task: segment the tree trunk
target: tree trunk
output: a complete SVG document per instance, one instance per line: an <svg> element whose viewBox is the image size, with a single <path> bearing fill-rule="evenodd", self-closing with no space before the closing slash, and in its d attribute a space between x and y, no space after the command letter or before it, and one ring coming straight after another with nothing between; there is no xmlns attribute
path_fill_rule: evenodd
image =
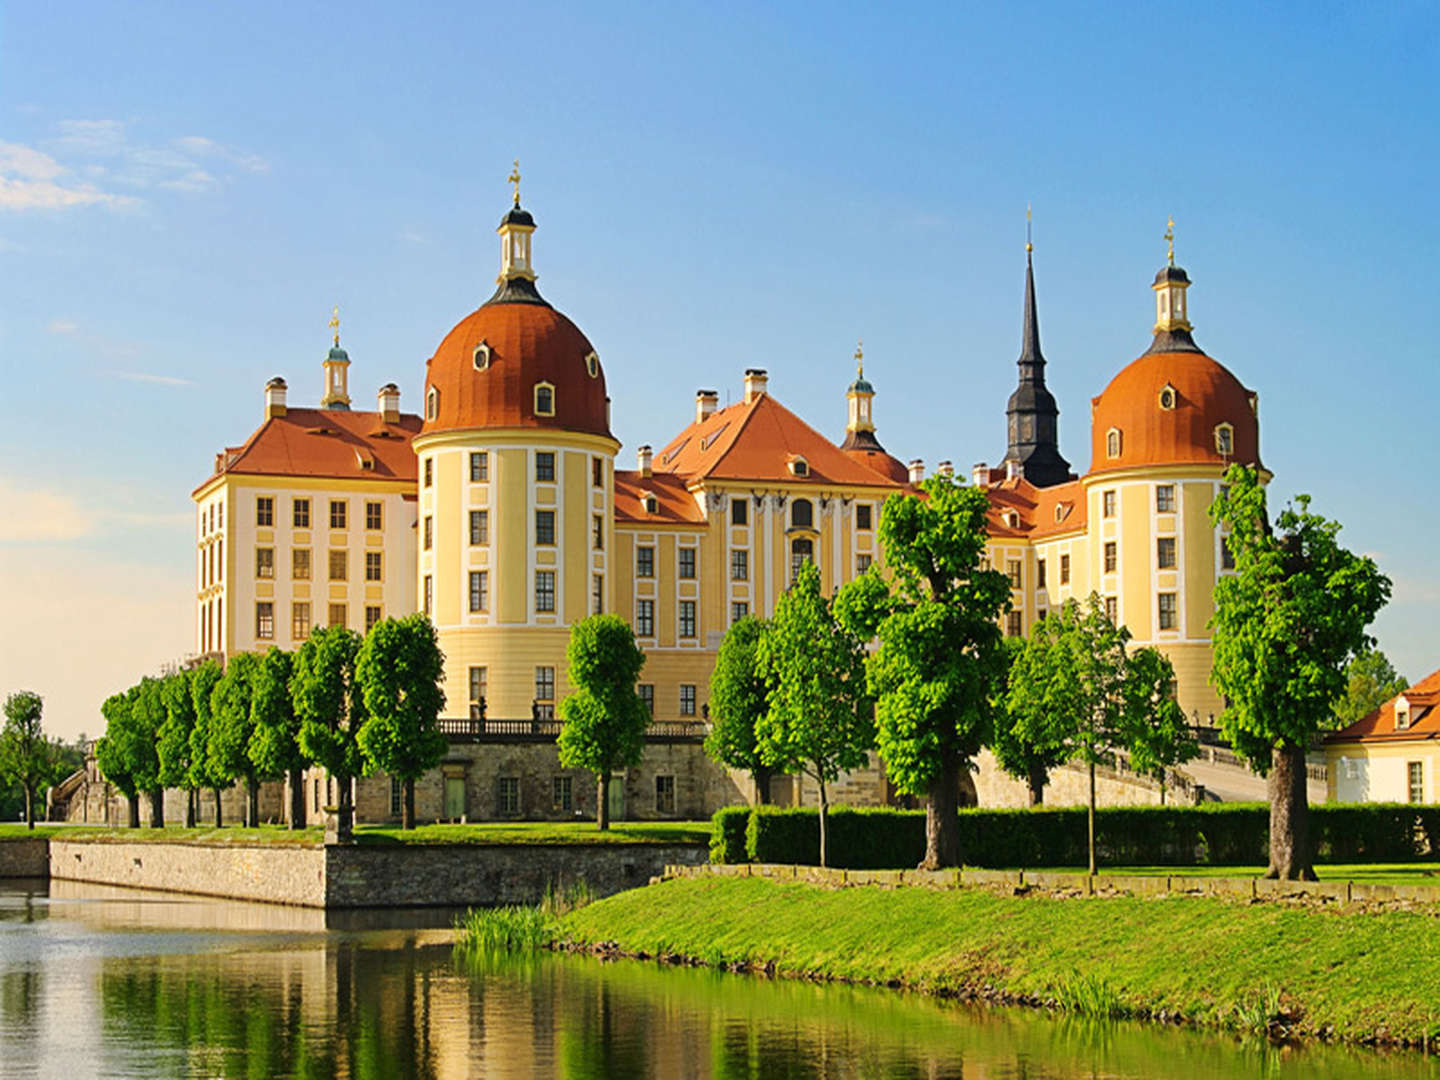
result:
<svg viewBox="0 0 1440 1080"><path fill-rule="evenodd" d="M828 795L823 775L817 777L819 796L819 866L824 867L828 866Z"/></svg>
<svg viewBox="0 0 1440 1080"><path fill-rule="evenodd" d="M291 770L289 775L290 789L290 829L302 829L307 825L303 769L296 768Z"/></svg>
<svg viewBox="0 0 1440 1080"><path fill-rule="evenodd" d="M953 753L946 753L942 758L940 772L931 783L928 794L926 822L926 853L918 869L931 870L959 866L961 858L958 811L960 769L962 765L961 759Z"/></svg>
<svg viewBox="0 0 1440 1080"><path fill-rule="evenodd" d="M752 773L756 789L757 800L760 805L770 805L772 800L771 791L771 780L774 770L765 766L757 766Z"/></svg>
<svg viewBox="0 0 1440 1080"><path fill-rule="evenodd" d="M609 829L609 787L611 778L608 769L597 773L597 821L599 831L605 831Z"/></svg>
<svg viewBox="0 0 1440 1080"><path fill-rule="evenodd" d="M1095 773L1095 763L1093 759L1088 763L1088 797L1087 820L1088 858L1088 873L1093 876L1097 873L1095 833L1096 786Z"/></svg>
<svg viewBox="0 0 1440 1080"><path fill-rule="evenodd" d="M186 808L184 822L186 828L192 828L196 825L198 814L198 789L187 789Z"/></svg>
<svg viewBox="0 0 1440 1080"><path fill-rule="evenodd" d="M35 826L34 817L34 793L32 788L28 785L23 785L25 809L25 817L28 830L33 830Z"/></svg>
<svg viewBox="0 0 1440 1080"><path fill-rule="evenodd" d="M1267 781L1270 810L1269 844L1270 850L1267 878L1285 880L1316 880L1310 847L1305 752L1304 746L1281 743L1273 748L1271 769Z"/></svg>
<svg viewBox="0 0 1440 1080"><path fill-rule="evenodd" d="M151 827L164 829L164 787L153 789L149 794L151 809Z"/></svg>
<svg viewBox="0 0 1440 1080"><path fill-rule="evenodd" d="M343 777L337 779L338 795L337 810L341 835L349 835L353 829L353 779L349 777Z"/></svg>
<svg viewBox="0 0 1440 1080"><path fill-rule="evenodd" d="M1166 796L1165 775L1163 771L1158 780L1159 786L1160 806L1166 806Z"/></svg>
<svg viewBox="0 0 1440 1080"><path fill-rule="evenodd" d="M402 782L403 795L402 814L402 830L412 830L415 826L415 781L413 777L405 777Z"/></svg>
<svg viewBox="0 0 1440 1080"><path fill-rule="evenodd" d="M259 824L259 782L252 779L247 781L246 817L248 827L257 828Z"/></svg>
<svg viewBox="0 0 1440 1080"><path fill-rule="evenodd" d="M217 829L223 827L222 812L222 790L218 787L212 789L214 797L215 810L214 817L214 824Z"/></svg>
<svg viewBox="0 0 1440 1080"><path fill-rule="evenodd" d="M138 829L140 826L140 817L139 796L138 792L127 797L128 811L128 827Z"/></svg>
<svg viewBox="0 0 1440 1080"><path fill-rule="evenodd" d="M1048 780L1048 773L1043 765L1032 765L1027 772L1027 783L1029 791L1029 802L1032 807L1043 805L1043 790Z"/></svg>

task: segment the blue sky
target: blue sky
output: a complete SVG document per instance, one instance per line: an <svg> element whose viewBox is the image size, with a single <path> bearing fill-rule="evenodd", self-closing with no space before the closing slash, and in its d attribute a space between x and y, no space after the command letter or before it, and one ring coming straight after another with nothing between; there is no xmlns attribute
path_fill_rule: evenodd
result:
<svg viewBox="0 0 1440 1080"><path fill-rule="evenodd" d="M7 417L0 429L1 690L27 685L45 694L55 731L98 730L98 700L193 646L191 489L208 474L216 449L243 440L260 420L264 380L283 373L295 402L317 399L331 305L340 305L356 401L394 379L415 408L426 356L492 290L511 158L520 157L542 292L585 330L606 364L623 464L640 442L664 443L690 416L697 386L737 395L744 367L768 367L773 391L824 432L839 437L856 337L864 337L882 442L901 459L997 461L1019 345L1025 204L1034 204L1037 289L1050 382L1060 402L1062 449L1078 469L1089 466L1087 401L1148 344L1166 217L1173 214L1198 342L1261 394L1262 454L1281 496L1304 491L1395 579L1396 596L1375 627L1385 650L1412 679L1440 666L1439 500L1430 495L1440 383L1435 345L1440 18L1431 4L1156 7L733 5L686 11L674 5L73 5L0 7L0 351Z"/></svg>

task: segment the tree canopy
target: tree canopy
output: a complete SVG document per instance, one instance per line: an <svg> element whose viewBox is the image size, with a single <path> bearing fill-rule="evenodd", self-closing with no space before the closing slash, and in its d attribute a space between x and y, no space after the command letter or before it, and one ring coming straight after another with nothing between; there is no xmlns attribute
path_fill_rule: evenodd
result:
<svg viewBox="0 0 1440 1080"><path fill-rule="evenodd" d="M1410 682L1396 671L1386 655L1377 648L1370 648L1353 657L1346 668L1347 689L1335 707L1336 726L1346 726L1362 718L1408 688Z"/></svg>
<svg viewBox="0 0 1440 1080"><path fill-rule="evenodd" d="M289 822L293 829L304 826L304 809L302 771L308 762L300 746L298 738L300 725L292 702L291 683L294 656L290 653L273 646L265 653L258 666L252 689L251 707L254 732L248 748L249 757L263 779L276 780L289 776L290 794Z"/></svg>
<svg viewBox="0 0 1440 1080"><path fill-rule="evenodd" d="M296 652L290 686L295 712L300 724L298 739L301 751L310 760L327 770L338 782L342 829L348 829L351 810L351 780L363 774L364 762L357 737L366 717L363 692L356 678L356 664L363 640L359 634L342 626L316 628Z"/></svg>
<svg viewBox="0 0 1440 1080"><path fill-rule="evenodd" d="M224 778L224 782L243 781L247 789L247 824L252 827L258 824L258 786L263 774L250 758L249 747L256 728L252 708L254 688L261 664L261 657L255 653L237 652L229 657L222 676L215 684L211 697L211 715L210 736L207 750L210 775Z"/></svg>
<svg viewBox="0 0 1440 1080"><path fill-rule="evenodd" d="M765 630L765 622L748 615L732 624L722 640L711 676L709 701L712 728L705 742L705 750L711 758L731 768L750 772L754 780L758 799L762 804L770 802L770 779L772 770L764 761L756 731L757 722L768 712L769 685L759 670L758 652Z"/></svg>
<svg viewBox="0 0 1440 1080"><path fill-rule="evenodd" d="M1070 759L1071 751L1070 744L1047 724L1027 719L1024 713L1008 707L1009 695L1015 684L1014 680L1022 675L1020 661L1027 647L1026 638L1006 637L1005 646L1009 668L1000 701L1003 706L997 712L991 748L1000 767L1010 775L1026 782L1031 806L1041 805L1050 772Z"/></svg>
<svg viewBox="0 0 1440 1080"><path fill-rule="evenodd" d="M42 724L43 702L39 694L28 691L10 693L4 704L4 723L0 730L0 781L17 785L23 790L26 825L33 830L35 821L35 796L56 779L61 760L58 748L45 736Z"/></svg>
<svg viewBox="0 0 1440 1080"><path fill-rule="evenodd" d="M207 787L214 792L215 826L223 825L220 790L231 782L209 751L214 728L213 694L223 674L220 664L213 658L204 661L190 673L190 694L195 716L190 738L190 784L196 788Z"/></svg>

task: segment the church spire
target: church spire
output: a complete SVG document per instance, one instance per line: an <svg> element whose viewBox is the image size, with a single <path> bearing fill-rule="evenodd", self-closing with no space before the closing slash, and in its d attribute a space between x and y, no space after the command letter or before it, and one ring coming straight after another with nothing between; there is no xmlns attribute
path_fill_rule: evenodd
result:
<svg viewBox="0 0 1440 1080"><path fill-rule="evenodd" d="M1041 351L1033 268L1033 245L1030 232L1030 212L1027 206L1026 271L1021 352L1018 361L1018 385L1007 403L1008 448L1003 462L1017 464L1024 478L1039 488L1061 483L1071 478L1069 463L1060 455L1058 447L1058 406L1045 385L1044 371L1046 362Z"/></svg>

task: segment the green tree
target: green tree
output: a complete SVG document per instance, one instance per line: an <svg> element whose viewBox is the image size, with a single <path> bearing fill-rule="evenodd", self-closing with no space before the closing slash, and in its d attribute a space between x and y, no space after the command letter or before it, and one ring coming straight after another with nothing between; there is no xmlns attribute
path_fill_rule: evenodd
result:
<svg viewBox="0 0 1440 1080"><path fill-rule="evenodd" d="M214 690L223 676L223 670L218 661L212 658L201 663L190 673L190 691L195 717L190 737L190 783L196 788L210 788L214 799L214 824L217 829L223 825L222 790L230 785L231 781L209 752L215 725L213 707Z"/></svg>
<svg viewBox="0 0 1440 1080"><path fill-rule="evenodd" d="M186 793L185 827L194 827L197 814L197 785L194 780L191 741L195 726L195 713L190 672L182 669L165 676L161 681L161 701L165 711L165 719L158 732L157 745L159 780L162 786L183 789Z"/></svg>
<svg viewBox="0 0 1440 1080"><path fill-rule="evenodd" d="M1332 723L1336 706L1348 689L1347 664L1375 643L1365 630L1389 598L1392 584L1370 558L1353 554L1338 543L1339 523L1309 512L1309 496L1299 494L1271 526L1267 514L1264 488L1254 468L1233 464L1226 474L1226 484L1210 510L1214 523L1229 528L1228 543L1237 571L1215 584L1215 613L1211 621L1214 656L1211 681L1227 703L1221 717L1221 730L1257 770L1267 774L1270 809L1270 878L1314 879L1308 824L1305 752L1314 735Z"/></svg>
<svg viewBox="0 0 1440 1080"><path fill-rule="evenodd" d="M705 750L711 758L729 767L749 771L753 778L759 803L767 804L771 802L770 786L772 770L762 757L756 731L757 722L768 712L769 687L759 670L758 649L765 632L765 622L748 616L732 624L722 640L710 680L711 731L705 742Z"/></svg>
<svg viewBox="0 0 1440 1080"><path fill-rule="evenodd" d="M771 686L768 711L756 726L763 759L773 767L810 776L818 785L820 865L828 865L828 784L838 779L840 771L864 767L874 740L873 704L865 692L864 641L837 619L832 603L821 592L820 573L812 561L803 562L793 585L777 601L775 613L757 651L762 675Z"/></svg>
<svg viewBox="0 0 1440 1080"><path fill-rule="evenodd" d="M1384 653L1378 649L1368 649L1352 658L1346 668L1347 685L1344 695L1336 706L1335 713L1337 726L1346 726L1362 718L1408 688L1409 681L1397 672Z"/></svg>
<svg viewBox="0 0 1440 1080"><path fill-rule="evenodd" d="M256 729L252 708L254 686L260 673L261 657L256 653L238 652L229 656L223 674L214 687L211 697L212 722L207 752L212 776L224 778L226 782L244 781L246 791L246 825L253 828L259 825L259 785L262 775L251 759L248 750Z"/></svg>
<svg viewBox="0 0 1440 1080"><path fill-rule="evenodd" d="M356 679L362 690L367 716L358 733L359 746L369 767L402 779L404 795L402 829L415 827L414 781L442 760L449 744L436 723L445 702L443 658L430 618L419 613L400 619L387 619L376 625L365 637L356 662Z"/></svg>
<svg viewBox="0 0 1440 1080"><path fill-rule="evenodd" d="M1174 695L1175 672L1169 658L1152 646L1135 650L1129 655L1126 685L1127 717L1125 743L1133 770L1158 781L1161 804L1165 802L1165 783L1170 770L1191 760L1198 754L1198 743L1184 713Z"/></svg>
<svg viewBox="0 0 1440 1080"><path fill-rule="evenodd" d="M106 732L96 743L96 760L102 776L126 797L128 808L128 827L137 829L140 824L139 801L139 789L132 771L133 755L131 748L133 729L130 720L132 696L128 691L112 695L101 705L101 712L106 721Z"/></svg>
<svg viewBox="0 0 1440 1080"><path fill-rule="evenodd" d="M303 755L325 769L337 782L339 791L338 808L342 833L348 834L353 823L353 779L363 774L364 762L356 736L366 717L364 698L354 673L363 638L359 634L342 626L316 628L296 653L290 687L295 710L300 721L299 744Z"/></svg>
<svg viewBox="0 0 1440 1080"><path fill-rule="evenodd" d="M1007 680L997 702L1002 706L996 711L992 747L998 763L1008 774L1026 783L1031 807L1043 804L1043 792L1052 770L1069 760L1071 749L1067 740L1049 729L1047 725L1023 725L1019 723L1020 715L1008 707L1009 690L1019 673L1017 662L1027 648L1024 638L1006 637L1005 642L1007 661Z"/></svg>
<svg viewBox="0 0 1440 1080"><path fill-rule="evenodd" d="M33 829L35 820L35 796L56 780L60 759L58 749L44 734L42 724L43 703L40 695L26 690L9 694L4 705L5 723L0 732L0 781L18 785L23 791L25 820L29 829Z"/></svg>
<svg viewBox="0 0 1440 1080"><path fill-rule="evenodd" d="M147 676L129 692L132 698L128 720L133 728L133 736L128 744L128 752L132 754L131 772L138 789L149 797L151 815L150 827L164 828L164 804L158 751L159 733L166 718L161 679Z"/></svg>
<svg viewBox="0 0 1440 1080"><path fill-rule="evenodd" d="M303 770L308 762L299 744L300 722L297 718L292 698L291 687L294 657L291 653L272 646L262 658L253 684L251 705L254 734L249 744L248 755L261 777L267 780L287 778L290 796L289 821L292 830L306 827Z"/></svg>
<svg viewBox="0 0 1440 1080"><path fill-rule="evenodd" d="M958 811L961 778L980 747L990 741L1008 664L998 620L1010 605L1010 584L1005 576L989 567L986 524L989 501L986 492L938 475L924 482L925 499L893 494L884 504L879 533L891 579L890 586L874 571L842 588L836 604L842 619L858 639L878 638L878 648L866 664L868 687L875 700L876 743L890 781L900 793L928 796L924 869L958 865L961 859Z"/></svg>
<svg viewBox="0 0 1440 1080"><path fill-rule="evenodd" d="M564 722L557 742L561 766L591 770L597 777L597 821L600 831L609 829L609 787L612 771L638 764L643 754L645 729L651 717L635 685L647 658L636 644L630 623L615 615L595 615L573 624L567 648L568 680L573 689L560 703L560 714Z"/></svg>

